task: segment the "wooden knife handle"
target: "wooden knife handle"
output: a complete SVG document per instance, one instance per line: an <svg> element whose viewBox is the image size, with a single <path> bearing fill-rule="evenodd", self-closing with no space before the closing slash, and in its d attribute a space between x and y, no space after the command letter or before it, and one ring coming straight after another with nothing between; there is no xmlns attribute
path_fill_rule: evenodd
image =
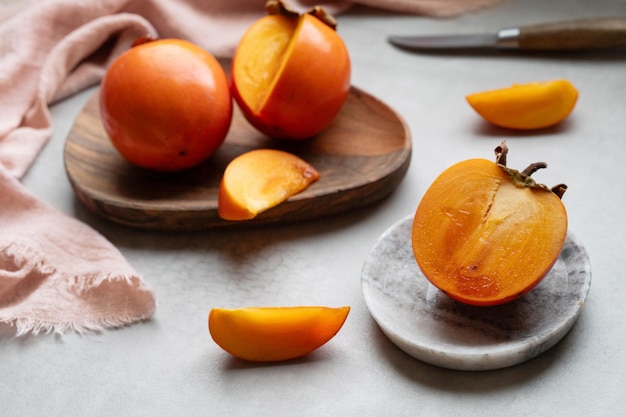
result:
<svg viewBox="0 0 626 417"><path fill-rule="evenodd" d="M626 17L622 18L586 19L563 22L533 25L520 28L517 41L519 49L546 50L569 50L606 48L626 46Z"/></svg>

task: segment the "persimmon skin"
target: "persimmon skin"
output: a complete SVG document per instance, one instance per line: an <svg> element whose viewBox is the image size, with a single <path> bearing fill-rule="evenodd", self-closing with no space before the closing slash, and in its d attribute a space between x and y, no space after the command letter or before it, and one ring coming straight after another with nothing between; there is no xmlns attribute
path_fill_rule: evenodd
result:
<svg viewBox="0 0 626 417"><path fill-rule="evenodd" d="M214 341L227 352L241 359L254 362L272 362L289 360L304 356L319 348L336 335L343 325L350 311L350 307L298 306L296 307L251 307L236 309L213 308L209 314L208 321L209 331Z"/></svg>
<svg viewBox="0 0 626 417"><path fill-rule="evenodd" d="M148 169L167 172L190 168L209 158L223 143L231 125L233 105L228 79L218 61L209 53L198 46L187 41L176 39L159 39L133 46L114 61L104 76L100 92L100 112L104 127L112 143L122 156L135 165Z"/></svg>
<svg viewBox="0 0 626 417"><path fill-rule="evenodd" d="M258 130L269 137L298 140L310 138L327 128L339 112L347 99L350 89L351 67L348 51L343 41L336 31L313 15L305 14L296 17L273 14L262 18L253 24L242 38L233 59L231 70L232 93L245 118Z"/></svg>
<svg viewBox="0 0 626 417"><path fill-rule="evenodd" d="M504 167L485 159L471 159L456 164L444 171L433 183L425 193L415 213L412 231L412 242L415 258L425 277L434 285L456 301L479 306L497 305L512 301L531 290L543 279L557 260L564 243L567 232L567 213L559 196L547 189L522 187L516 184Z"/></svg>

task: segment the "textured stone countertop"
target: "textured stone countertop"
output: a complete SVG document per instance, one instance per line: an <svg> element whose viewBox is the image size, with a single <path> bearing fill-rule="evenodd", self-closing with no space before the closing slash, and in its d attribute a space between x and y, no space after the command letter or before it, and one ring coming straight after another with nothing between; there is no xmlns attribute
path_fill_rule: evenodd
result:
<svg viewBox="0 0 626 417"><path fill-rule="evenodd" d="M38 335L15 339L11 327L0 327L0 415L5 416L449 416L503 415L516 416L626 416L626 355L624 257L626 250L626 191L623 185L626 136L626 52L573 54L416 54L397 49L385 42L389 34L467 33L576 17L626 16L625 0L579 1L509 0L495 7L448 20L394 14L358 8L338 17L340 31L350 51L353 65L353 84L383 100L405 119L412 133L413 151L409 172L394 193L378 204L330 218L265 228L186 233L145 232L114 225L88 212L76 199L65 174L62 156L63 144L77 114L95 89L90 89L53 106L54 135L23 182L35 195L94 227L120 249L130 262L155 288L159 307L151 321L97 334ZM567 183L569 188L563 199L569 214L569 227L589 254L593 277L589 296L574 327L557 345L533 359L505 369L474 372L445 369L419 361L398 348L383 333L368 310L361 287L362 266L379 237L396 222L414 212L422 194L440 172L455 162L474 157L492 158L493 148L504 138L510 144L509 166L544 160L550 165L535 177L548 184ZM305 304L353 307L343 328L327 345L303 359L272 365L253 365L233 359L212 341L207 330L207 312L213 307ZM516 133L488 126L465 102L465 94L514 84L567 77L581 92L574 112L561 126L532 133Z"/></svg>

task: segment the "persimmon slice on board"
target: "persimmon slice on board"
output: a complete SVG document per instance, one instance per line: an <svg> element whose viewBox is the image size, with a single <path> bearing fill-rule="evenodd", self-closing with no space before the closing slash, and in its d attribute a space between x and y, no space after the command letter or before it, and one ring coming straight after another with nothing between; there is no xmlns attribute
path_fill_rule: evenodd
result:
<svg viewBox="0 0 626 417"><path fill-rule="evenodd" d="M468 304L484 306L502 304L513 300L535 287L554 265L564 244L568 226L566 210L560 198L567 188L562 184L550 189L534 181L530 176L536 169L546 167L544 163L532 164L527 170L519 172L506 167L506 143L496 149L497 162L480 159L471 159L455 164L443 172L426 191L415 213L412 231L412 242L415 258L425 277L433 284L452 298Z"/></svg>
<svg viewBox="0 0 626 417"><path fill-rule="evenodd" d="M218 215L225 220L247 220L281 203L291 196L302 191L319 178L319 172L311 165L297 156L288 152L272 149L256 149L240 155L230 162L223 175L219 190L218 201Z"/></svg>
<svg viewBox="0 0 626 417"><path fill-rule="evenodd" d="M343 325L351 307L334 308L322 306L298 306L296 307L253 307L234 309L213 308L209 313L208 324L211 337L225 351L241 359L258 362L270 362L288 360L307 355L323 345L336 335Z"/></svg>
<svg viewBox="0 0 626 417"><path fill-rule="evenodd" d="M495 125L506 128L520 130L529 130L545 128L560 123L571 113L578 99L578 91L569 81L564 79L548 81L517 84L509 87L493 90L480 92L468 95L466 99L473 109L486 120Z"/></svg>

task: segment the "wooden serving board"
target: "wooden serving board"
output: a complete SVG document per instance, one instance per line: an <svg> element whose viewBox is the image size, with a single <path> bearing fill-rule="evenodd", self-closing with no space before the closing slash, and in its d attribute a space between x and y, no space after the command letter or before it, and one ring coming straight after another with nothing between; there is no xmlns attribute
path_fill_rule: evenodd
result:
<svg viewBox="0 0 626 417"><path fill-rule="evenodd" d="M193 169L176 173L158 173L136 167L124 160L110 142L100 120L97 91L89 100L77 118L68 136L64 149L64 161L67 175L78 198L92 211L114 222L138 228L160 230L197 230L221 227L244 226L304 220L343 212L373 203L392 192L404 177L410 163L411 139L409 130L403 119L393 110L370 94L353 87L345 106L328 129L314 138L304 141L281 141L265 137L249 125L236 106L230 131L224 143L212 157ZM304 191L251 220L241 221L225 221L218 216L217 209L219 184L225 167L237 155L256 148L275 148L294 153L313 165L320 173L320 179Z"/></svg>

